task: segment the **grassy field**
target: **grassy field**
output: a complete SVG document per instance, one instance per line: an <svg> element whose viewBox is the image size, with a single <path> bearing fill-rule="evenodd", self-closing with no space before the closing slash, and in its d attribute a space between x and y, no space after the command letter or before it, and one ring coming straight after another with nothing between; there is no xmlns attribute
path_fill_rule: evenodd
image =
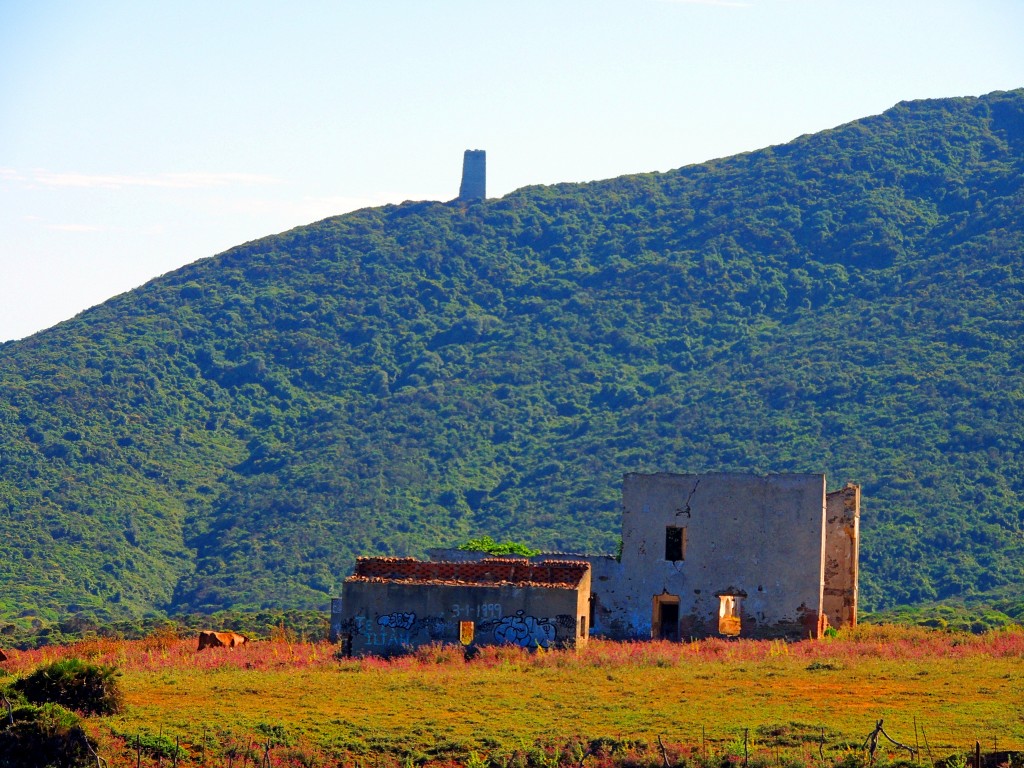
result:
<svg viewBox="0 0 1024 768"><path fill-rule="evenodd" d="M1024 749L1024 631L1001 631L973 637L918 629L864 626L831 640L795 643L712 640L685 644L592 642L582 651L528 653L512 648L489 648L467 663L458 648L429 648L399 659L338 660L332 645L265 641L234 649L195 650L195 640L163 636L133 642L102 640L11 654L6 673L24 674L44 662L70 656L119 667L128 706L122 714L89 719L88 731L96 736L110 766L137 765L136 739L155 745L141 762L152 765L161 746L181 744L182 764L361 765L463 764L509 768L533 765L661 765L683 761L705 765L767 765L860 764L864 740L881 718L890 737L918 750L922 764L972 750L977 739L986 751ZM916 761L883 738L875 762Z"/></svg>

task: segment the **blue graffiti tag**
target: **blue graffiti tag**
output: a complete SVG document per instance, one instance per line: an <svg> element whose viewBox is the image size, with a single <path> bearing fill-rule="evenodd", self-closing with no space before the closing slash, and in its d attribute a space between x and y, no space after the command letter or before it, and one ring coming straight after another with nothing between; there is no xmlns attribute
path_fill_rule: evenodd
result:
<svg viewBox="0 0 1024 768"><path fill-rule="evenodd" d="M512 644L527 648L537 647L548 648L554 642L556 635L556 627L547 619L538 619L532 616L523 616L521 610L516 616L502 618L494 629L494 637L498 642Z"/></svg>
<svg viewBox="0 0 1024 768"><path fill-rule="evenodd" d="M390 614L379 616L377 619L377 624L384 627L407 630L411 629L416 619L415 613L394 612Z"/></svg>

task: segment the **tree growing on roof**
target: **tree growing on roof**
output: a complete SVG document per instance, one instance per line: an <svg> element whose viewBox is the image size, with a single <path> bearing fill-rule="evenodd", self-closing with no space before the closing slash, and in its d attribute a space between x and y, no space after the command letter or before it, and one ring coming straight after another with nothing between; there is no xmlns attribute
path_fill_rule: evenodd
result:
<svg viewBox="0 0 1024 768"><path fill-rule="evenodd" d="M458 547L459 550L485 552L494 556L515 555L526 557L532 557L540 554L540 550L535 550L520 542L507 541L499 543L489 536L484 536L471 539Z"/></svg>

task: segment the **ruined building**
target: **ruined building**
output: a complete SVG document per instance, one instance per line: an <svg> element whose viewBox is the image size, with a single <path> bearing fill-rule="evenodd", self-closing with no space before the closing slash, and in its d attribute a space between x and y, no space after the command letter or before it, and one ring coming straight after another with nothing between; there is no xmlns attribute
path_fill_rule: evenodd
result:
<svg viewBox="0 0 1024 768"><path fill-rule="evenodd" d="M612 636L675 639L712 636L803 638L820 636L828 628L856 624L860 493L854 484L827 494L824 474L795 474L760 476L724 473L689 475L663 474L630 474L624 477L621 562L595 562L593 631Z"/></svg>
<svg viewBox="0 0 1024 768"><path fill-rule="evenodd" d="M345 640L353 653L374 653L433 642L493 643L518 642L529 647L576 646L592 634L619 639L650 638L676 640L713 636L800 639L820 637L826 629L857 624L860 488L851 484L829 494L822 474L753 475L726 473L700 474L626 474L623 486L622 548L620 556L548 554L529 559L496 559L482 553L447 550L431 551L434 562L388 558L359 559L355 574L345 582L342 599L332 606L332 637Z"/></svg>
<svg viewBox="0 0 1024 768"><path fill-rule="evenodd" d="M484 200L486 196L486 152L482 150L466 150L464 156L462 178L458 199L466 201Z"/></svg>
<svg viewBox="0 0 1024 768"><path fill-rule="evenodd" d="M359 558L353 575L344 582L341 605L332 611L331 639L342 641L345 652L354 655L389 653L431 643L461 644L466 646L513 644L528 648L573 647L586 641L588 633L590 590L590 568L588 562L548 560L542 562L488 557L473 561L453 562L424 562L409 558Z"/></svg>

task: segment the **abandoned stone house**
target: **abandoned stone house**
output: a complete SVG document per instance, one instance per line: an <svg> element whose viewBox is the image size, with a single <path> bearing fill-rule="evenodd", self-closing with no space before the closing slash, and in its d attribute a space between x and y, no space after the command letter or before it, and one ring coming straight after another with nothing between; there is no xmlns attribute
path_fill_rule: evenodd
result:
<svg viewBox="0 0 1024 768"><path fill-rule="evenodd" d="M461 644L467 646L511 644L532 648L573 647L587 640L591 589L589 563L580 561L510 559L486 557L470 561L421 561L411 558L358 558L353 575L344 581L341 605L332 614L332 637L342 641L346 652L355 655L388 653L430 643Z"/></svg>
<svg viewBox="0 0 1024 768"><path fill-rule="evenodd" d="M668 639L714 636L807 638L820 636L828 626L837 627L856 624L860 489L853 484L827 494L824 474L798 474L759 476L736 474L679 475L673 474L630 474L624 478L621 563L601 563L603 573L594 576L595 631L618 637L656 637Z"/></svg>
<svg viewBox="0 0 1024 768"><path fill-rule="evenodd" d="M345 584L342 599L332 605L332 637L345 640L356 655L440 641L473 644L516 642L524 646L578 645L590 634L619 639L657 638L675 640L714 636L799 639L822 636L826 628L857 624L860 488L852 484L827 493L824 474L751 475L726 473L698 474L627 474L623 481L622 556L548 554L529 559L496 559L481 553L433 549L430 562L389 558L362 558Z"/></svg>

